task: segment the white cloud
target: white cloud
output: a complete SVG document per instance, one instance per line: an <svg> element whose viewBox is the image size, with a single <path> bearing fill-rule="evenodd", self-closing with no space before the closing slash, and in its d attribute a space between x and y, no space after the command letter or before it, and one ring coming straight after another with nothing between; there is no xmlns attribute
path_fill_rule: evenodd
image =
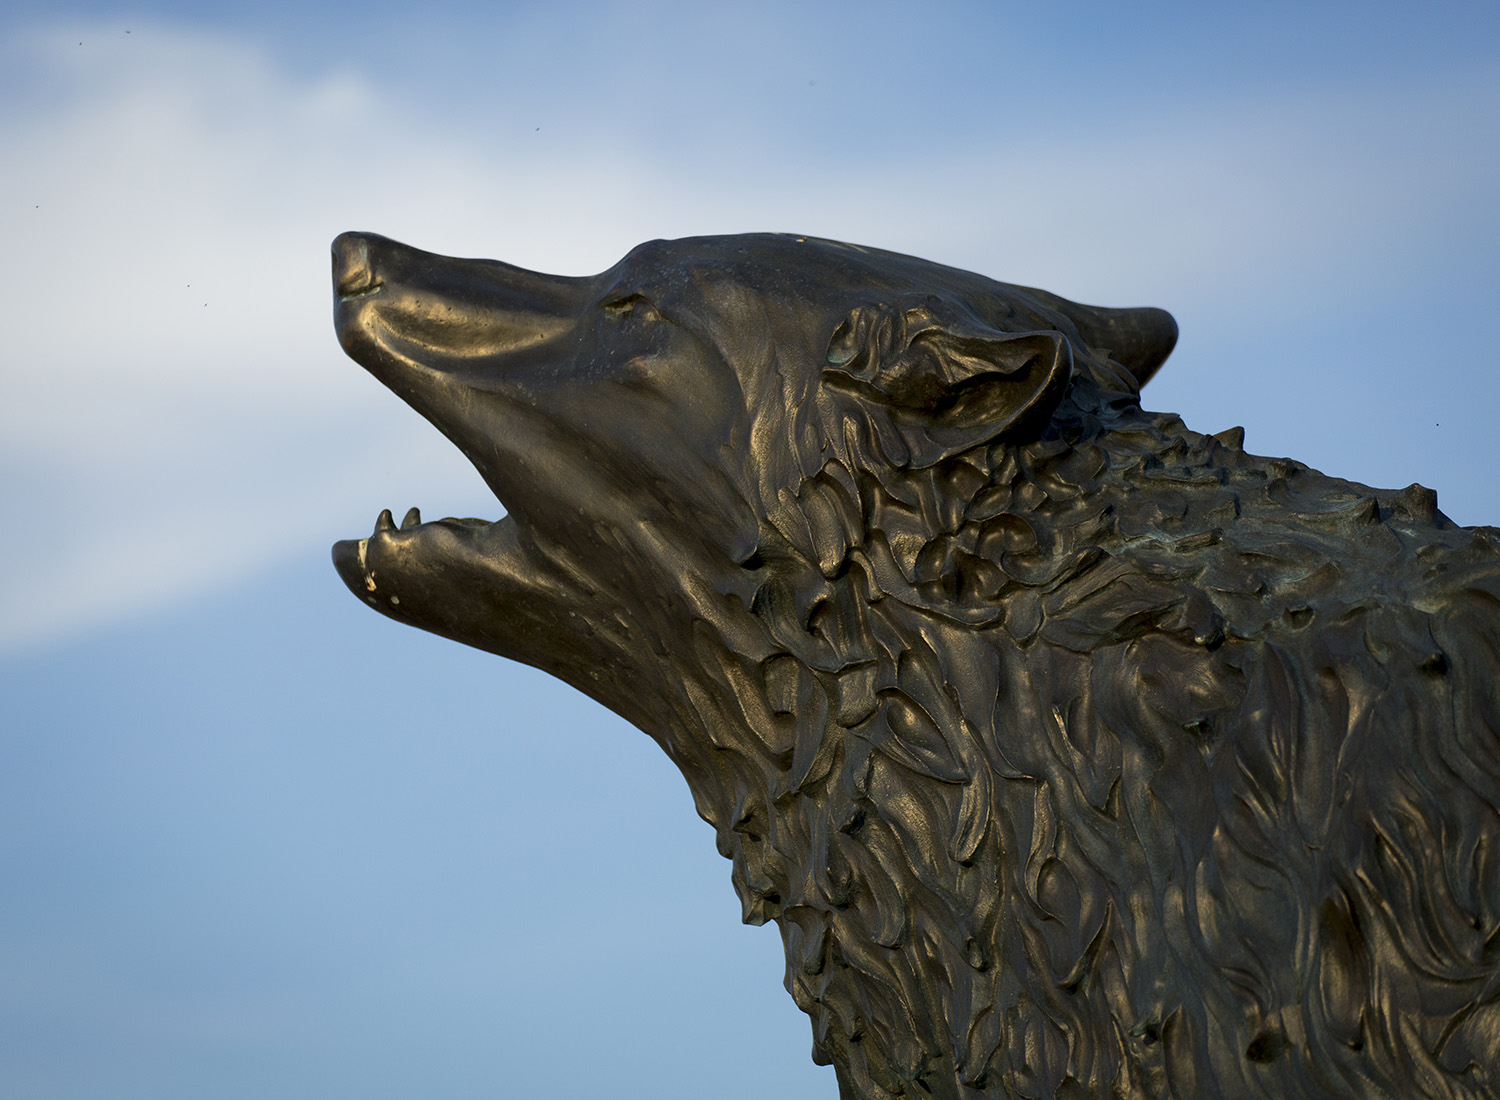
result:
<svg viewBox="0 0 1500 1100"><path fill-rule="evenodd" d="M462 111L437 125L348 68L313 79L291 76L255 47L201 32L92 26L19 38L8 59L48 94L1 111L0 237L8 243L0 294L10 345L0 367L0 459L7 495L25 509L0 548L0 649L43 641L244 575L282 553L361 532L379 506L419 502L428 513L492 514L498 509L452 449L340 355L330 327L326 243L342 228L370 228L438 251L498 256L523 265L574 273L601 269L641 238L778 228L865 241L1102 302L1156 301L1240 330L1317 310L1332 317L1398 291L1392 266L1483 262L1466 235L1495 238L1496 143L1485 128L1498 103L1494 78L1367 96L1301 97L1192 108L1111 133L1078 117L1009 142L933 147L882 133L880 119L853 120L835 142L806 147L760 134L738 151L699 160L689 147L633 153L628 130L612 142L466 141Z"/></svg>

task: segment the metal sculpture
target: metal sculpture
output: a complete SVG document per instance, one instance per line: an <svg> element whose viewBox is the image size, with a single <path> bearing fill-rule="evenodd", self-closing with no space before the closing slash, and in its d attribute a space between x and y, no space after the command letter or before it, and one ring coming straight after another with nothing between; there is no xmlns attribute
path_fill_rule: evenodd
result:
<svg viewBox="0 0 1500 1100"><path fill-rule="evenodd" d="M791 994L812 1019L815 1059L834 1064L842 1097L1497 1097L1500 1088L1500 532L1452 525L1427 488L1380 491L1244 451L1238 430L1207 436L1141 407L1138 393L1176 341L1172 318L1157 309L1104 310L904 256L809 238L764 234L647 243L595 278L557 278L494 262L437 257L370 234L335 241L336 324L345 350L461 447L506 508L499 522L379 518L372 536L337 544L334 563L351 590L387 616L549 671L641 727L677 762L728 859L747 922L780 925Z"/></svg>

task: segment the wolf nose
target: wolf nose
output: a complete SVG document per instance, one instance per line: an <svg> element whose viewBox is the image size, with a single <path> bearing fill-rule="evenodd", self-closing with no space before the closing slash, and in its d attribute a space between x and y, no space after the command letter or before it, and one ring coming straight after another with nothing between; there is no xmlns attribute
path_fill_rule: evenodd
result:
<svg viewBox="0 0 1500 1100"><path fill-rule="evenodd" d="M368 235L350 232L338 235L332 245L333 279L336 295L341 299L366 295L380 286L370 262L370 241Z"/></svg>

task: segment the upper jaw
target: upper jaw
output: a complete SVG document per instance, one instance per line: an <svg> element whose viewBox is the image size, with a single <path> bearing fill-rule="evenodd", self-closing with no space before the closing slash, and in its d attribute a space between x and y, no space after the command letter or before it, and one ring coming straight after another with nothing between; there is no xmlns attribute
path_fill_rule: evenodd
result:
<svg viewBox="0 0 1500 1100"><path fill-rule="evenodd" d="M477 361L493 361L548 341L570 329L597 289L597 279L546 275L496 261L444 258L371 233L343 233L333 241L332 250L335 325L346 352L390 385L389 370L400 365L425 370L462 367Z"/></svg>

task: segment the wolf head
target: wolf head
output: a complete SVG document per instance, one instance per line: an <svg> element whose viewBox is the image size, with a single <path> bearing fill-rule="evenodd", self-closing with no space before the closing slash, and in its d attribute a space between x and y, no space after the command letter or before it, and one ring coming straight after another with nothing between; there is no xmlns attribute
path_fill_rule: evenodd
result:
<svg viewBox="0 0 1500 1100"><path fill-rule="evenodd" d="M751 580L787 496L845 443L849 423L866 422L887 458L905 465L926 466L1005 436L1040 433L1081 366L1121 393L1133 394L1169 354L1177 332L1169 315L1155 309L1103 310L905 256L810 238L764 234L649 242L600 275L578 278L543 275L493 261L443 258L371 234L344 234L333 243L337 330L346 351L447 435L474 464L509 513L494 523L462 519L396 524L384 513L370 537L337 543L334 562L352 592L398 620L540 667L574 684L643 726L650 722L635 682L633 649L672 648L685 620L713 614L714 597ZM665 612L659 624L642 623L639 604L693 603L688 619Z"/></svg>

